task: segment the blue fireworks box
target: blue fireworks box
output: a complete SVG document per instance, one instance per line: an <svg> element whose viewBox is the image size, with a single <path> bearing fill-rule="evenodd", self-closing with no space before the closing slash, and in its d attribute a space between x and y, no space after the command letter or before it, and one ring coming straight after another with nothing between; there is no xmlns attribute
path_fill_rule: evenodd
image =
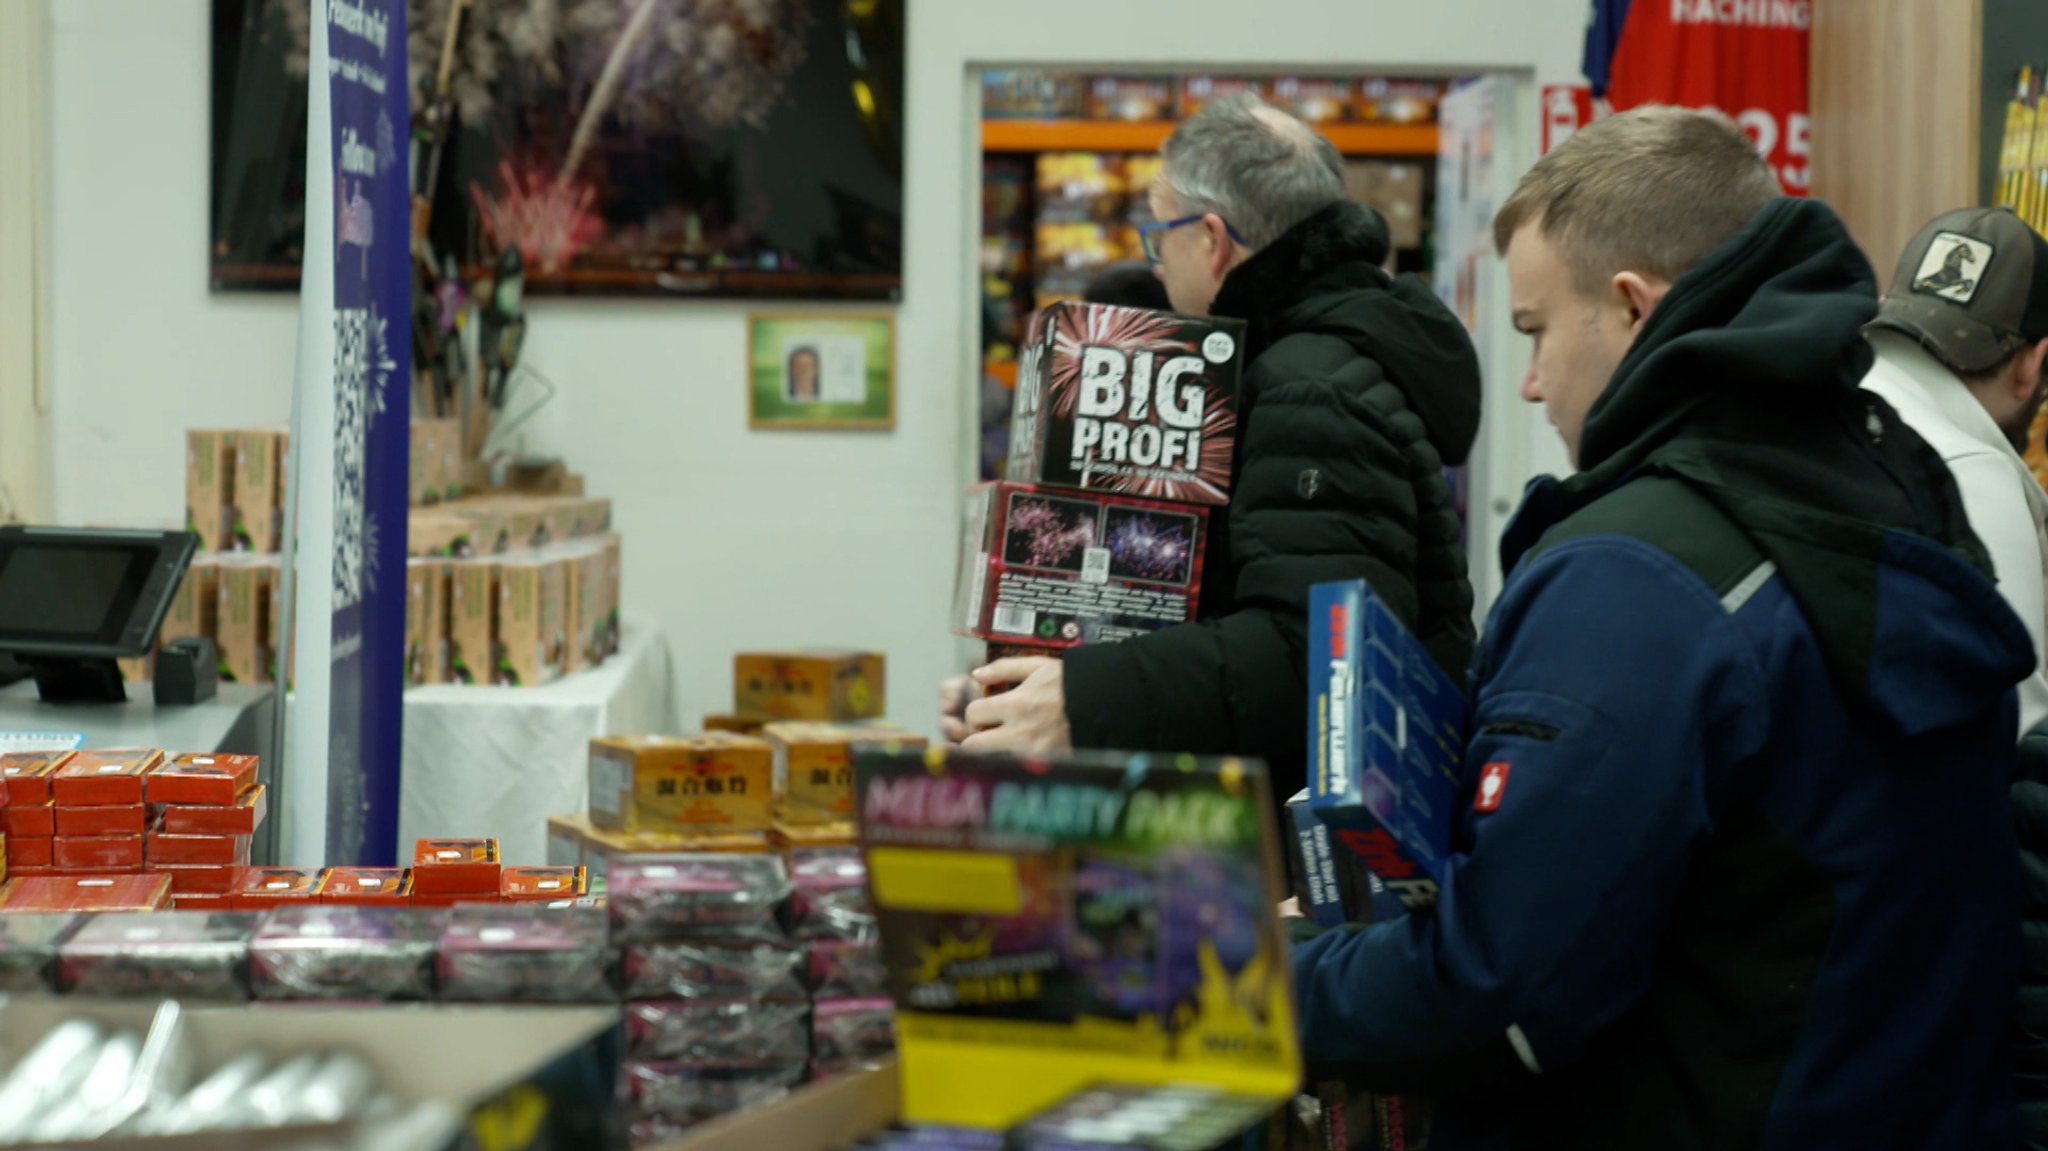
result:
<svg viewBox="0 0 2048 1151"><path fill-rule="evenodd" d="M1309 739L1312 754L1308 808L1328 832L1328 855L1356 857L1407 908L1432 904L1445 867L1464 749L1467 706L1465 696L1363 580L1314 586L1310 604ZM1355 901L1343 910L1347 919L1371 919L1375 910ZM1326 873L1326 888L1342 893L1347 886Z"/></svg>

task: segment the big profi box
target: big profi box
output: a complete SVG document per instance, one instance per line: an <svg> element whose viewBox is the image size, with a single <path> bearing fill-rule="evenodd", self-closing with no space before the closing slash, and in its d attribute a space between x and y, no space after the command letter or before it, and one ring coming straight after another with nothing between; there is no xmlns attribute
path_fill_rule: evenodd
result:
<svg viewBox="0 0 2048 1151"><path fill-rule="evenodd" d="M1445 866L1462 761L1467 710L1465 695L1363 581L1314 585L1310 605L1309 727L1311 807L1331 832L1332 850L1349 849L1410 908L1433 903Z"/></svg>
<svg viewBox="0 0 2048 1151"><path fill-rule="evenodd" d="M194 430L187 433L186 527L198 535L201 550L226 551L233 547L233 516L235 461L233 433L225 430Z"/></svg>
<svg viewBox="0 0 2048 1151"><path fill-rule="evenodd" d="M1228 502L1236 433L1236 413L1245 329L1240 321L1190 317L1111 305L1064 303L1046 309L1038 339L1020 357L1008 475L1010 480L1196 503L1221 504Z"/></svg>
<svg viewBox="0 0 2048 1151"><path fill-rule="evenodd" d="M278 552L281 546L282 522L283 463L288 443L286 432L275 430L250 429L235 431L232 436L236 463L233 504L234 512L234 549L264 553Z"/></svg>
<svg viewBox="0 0 2048 1151"><path fill-rule="evenodd" d="M1196 618L1207 527L1207 509L1097 493L1069 492L1000 481L970 489L961 544L961 567L956 588L954 627L962 634L995 642L1051 648L1126 639Z"/></svg>

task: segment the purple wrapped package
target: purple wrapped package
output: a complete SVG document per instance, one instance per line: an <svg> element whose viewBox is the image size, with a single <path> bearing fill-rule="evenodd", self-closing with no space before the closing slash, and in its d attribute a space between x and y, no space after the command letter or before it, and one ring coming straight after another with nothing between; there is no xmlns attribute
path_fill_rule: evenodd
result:
<svg viewBox="0 0 2048 1151"><path fill-rule="evenodd" d="M865 861L858 850L851 848L815 848L793 851L791 857L792 894L790 901L792 931L799 939L830 939L871 940L875 938L875 917L868 888Z"/></svg>
<svg viewBox="0 0 2048 1151"><path fill-rule="evenodd" d="M603 909L577 906L558 908L533 904L473 904L456 906L440 939L437 970L440 998L447 1001L514 1003L600 1003L618 1000L612 977L616 954L607 939L605 914Z"/></svg>
<svg viewBox="0 0 2048 1151"><path fill-rule="evenodd" d="M735 999L759 1002L805 1002L809 995L802 975L807 953L793 944L760 942L666 941L629 944L623 952L624 987L628 998L669 999Z"/></svg>
<svg viewBox="0 0 2048 1151"><path fill-rule="evenodd" d="M59 949L61 981L64 989L75 994L125 998L164 998L239 1001L249 998L247 976L249 945L261 916L253 912L160 912L104 913L90 917Z"/></svg>
<svg viewBox="0 0 2048 1151"><path fill-rule="evenodd" d="M760 1004L741 1001L694 1001L666 1000L628 1003L627 1011L628 1055L637 1058L733 1063L752 1061L759 1065L806 1062L810 1056L809 1004Z"/></svg>
<svg viewBox="0 0 2048 1151"><path fill-rule="evenodd" d="M53 992L59 989L59 948L88 917L72 913L0 915L0 993L26 993Z"/></svg>
<svg viewBox="0 0 2048 1151"><path fill-rule="evenodd" d="M781 857L758 855L675 854L622 857L613 864L607 877L607 899L615 938L621 943L679 938L776 939L784 936L776 917L790 891L789 875Z"/></svg>
<svg viewBox="0 0 2048 1151"><path fill-rule="evenodd" d="M813 1049L816 1058L822 1062L883 1057L895 1050L893 1001L885 999L818 1000L813 1009Z"/></svg>
<svg viewBox="0 0 2048 1151"><path fill-rule="evenodd" d="M251 991L260 1000L340 1000L376 1002L432 999L436 948L450 920L447 912L395 907L305 903L282 906L267 916L250 945Z"/></svg>
<svg viewBox="0 0 2048 1151"><path fill-rule="evenodd" d="M819 999L842 999L885 998L889 995L886 972L878 939L859 940L821 939L810 944L810 975L815 997Z"/></svg>
<svg viewBox="0 0 2048 1151"><path fill-rule="evenodd" d="M805 1080L806 1068L800 1063L759 1066L724 1066L688 1061L629 1060L621 1066L620 1093L636 1117L658 1118L683 1126L776 1101Z"/></svg>

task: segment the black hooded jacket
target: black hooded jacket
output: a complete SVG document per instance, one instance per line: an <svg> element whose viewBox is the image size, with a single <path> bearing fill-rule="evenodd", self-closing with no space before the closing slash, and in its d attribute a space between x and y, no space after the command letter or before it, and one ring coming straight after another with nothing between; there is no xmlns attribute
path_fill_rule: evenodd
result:
<svg viewBox="0 0 2048 1151"><path fill-rule="evenodd" d="M1311 584L1364 577L1424 642L1441 666L1462 681L1475 639L1462 529L1442 469L1466 460L1480 420L1480 385L1476 354L1463 326L1420 281L1388 277L1379 267L1389 250L1385 224L1370 208L1341 202L1302 222L1228 274L1211 312L1248 321L1248 365L1243 378L1231 505L1213 517L1198 622L1117 644L1078 648L1065 658L1066 709L1076 747L1239 754L1266 759L1281 797L1302 785L1306 742L1306 609Z"/></svg>

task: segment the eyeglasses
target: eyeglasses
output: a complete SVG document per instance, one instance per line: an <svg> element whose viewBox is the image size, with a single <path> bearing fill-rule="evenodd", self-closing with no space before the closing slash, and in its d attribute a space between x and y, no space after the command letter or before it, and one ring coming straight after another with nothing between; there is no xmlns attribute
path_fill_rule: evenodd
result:
<svg viewBox="0 0 2048 1151"><path fill-rule="evenodd" d="M1160 238L1171 230L1201 221L1207 216L1203 212L1139 226L1138 231L1145 259L1156 265L1162 260L1159 247ZM1245 241L1226 220L1224 225L1227 235L1241 246Z"/></svg>

